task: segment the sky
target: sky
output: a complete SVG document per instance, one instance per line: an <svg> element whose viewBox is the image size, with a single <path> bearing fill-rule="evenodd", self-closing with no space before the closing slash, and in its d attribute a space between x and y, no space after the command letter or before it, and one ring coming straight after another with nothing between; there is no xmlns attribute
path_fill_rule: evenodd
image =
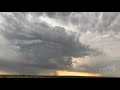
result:
<svg viewBox="0 0 120 90"><path fill-rule="evenodd" d="M120 77L120 29L119 31L120 25L120 12L0 12L0 74L23 74L48 75L52 75L54 71L62 71L60 70L75 72L83 72L96 73L101 74L107 76Z"/></svg>

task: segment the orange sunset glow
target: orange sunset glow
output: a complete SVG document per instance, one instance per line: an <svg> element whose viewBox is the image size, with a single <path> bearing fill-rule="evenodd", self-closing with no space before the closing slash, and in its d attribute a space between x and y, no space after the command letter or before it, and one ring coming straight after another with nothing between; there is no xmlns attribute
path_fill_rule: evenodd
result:
<svg viewBox="0 0 120 90"><path fill-rule="evenodd" d="M56 70L55 75L60 76L87 76L100 77L102 75L93 73L81 72L76 72L64 71L57 71Z"/></svg>

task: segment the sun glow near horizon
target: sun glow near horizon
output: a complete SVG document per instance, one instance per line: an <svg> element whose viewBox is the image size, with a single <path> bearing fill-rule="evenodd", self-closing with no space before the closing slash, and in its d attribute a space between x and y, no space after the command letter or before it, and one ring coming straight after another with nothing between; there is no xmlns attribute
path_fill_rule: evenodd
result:
<svg viewBox="0 0 120 90"><path fill-rule="evenodd" d="M55 75L58 76L87 76L100 77L102 75L93 73L83 72L77 72L65 71L59 70L55 72Z"/></svg>

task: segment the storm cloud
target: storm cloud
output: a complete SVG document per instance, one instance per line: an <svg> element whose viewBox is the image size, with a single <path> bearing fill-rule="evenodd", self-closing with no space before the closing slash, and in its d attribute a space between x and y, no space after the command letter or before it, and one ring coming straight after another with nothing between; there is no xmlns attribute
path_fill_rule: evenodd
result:
<svg viewBox="0 0 120 90"><path fill-rule="evenodd" d="M119 72L119 68L120 38L120 13L118 12L1 12L0 15L0 71L9 71L20 74L41 74L46 73L50 70L62 70L81 71L97 73L101 73L106 75L109 71L111 75L115 76L120 76L120 74L115 72ZM117 73L115 74L113 75L113 73Z"/></svg>
<svg viewBox="0 0 120 90"><path fill-rule="evenodd" d="M6 12L8 13L0 13L1 20L0 27L0 40L1 38L0 47L0 63L1 61L0 69L3 70L10 70L18 73L27 74L35 74L37 71L51 69L68 69L72 70L72 57L83 57L89 55L95 55L99 52L95 49L88 46L90 45L85 45L83 44L79 41L80 33L75 32L68 30L61 26L53 26L45 21L39 18L43 13L37 13L19 12L10 13ZM59 13L61 18L65 16L68 17L70 13ZM49 17L54 17L54 14L46 13Z"/></svg>

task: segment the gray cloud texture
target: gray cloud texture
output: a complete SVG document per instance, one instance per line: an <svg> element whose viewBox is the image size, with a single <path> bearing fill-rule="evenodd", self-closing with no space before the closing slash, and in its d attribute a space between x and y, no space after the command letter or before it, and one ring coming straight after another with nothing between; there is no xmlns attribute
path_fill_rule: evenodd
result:
<svg viewBox="0 0 120 90"><path fill-rule="evenodd" d="M3 70L9 70L14 71L21 74L35 74L37 71L49 69L72 69L72 57L83 57L89 55L94 55L98 53L96 49L93 49L88 46L83 44L79 41L80 33L78 33L66 30L64 27L56 26L54 27L49 24L45 21L43 21L39 18L43 13L37 13L19 12L15 12L13 13L0 13L1 20L0 31L0 37L1 41L0 46L1 51L0 52L0 69ZM69 16L70 13L57 13L58 16L61 20ZM53 13L46 13L50 18L55 17ZM33 19L37 17L37 21ZM32 19L29 18L33 17L32 18Z"/></svg>
<svg viewBox="0 0 120 90"><path fill-rule="evenodd" d="M110 66L114 66L118 69L114 73L119 71L119 65L115 62L119 62L120 44L120 13L118 12L12 12L4 12L0 13L0 70L4 70L16 72L20 74L35 74L39 72L42 74L42 71L51 69L57 70L61 69L72 70L76 70L76 68L80 71L103 73L104 74L102 71ZM88 56L90 58L90 62L86 64L82 64L78 65L75 69L73 66L73 61L72 57L75 58L81 58L77 60L81 61L86 60L84 56ZM112 76L120 76L119 72L118 74Z"/></svg>

